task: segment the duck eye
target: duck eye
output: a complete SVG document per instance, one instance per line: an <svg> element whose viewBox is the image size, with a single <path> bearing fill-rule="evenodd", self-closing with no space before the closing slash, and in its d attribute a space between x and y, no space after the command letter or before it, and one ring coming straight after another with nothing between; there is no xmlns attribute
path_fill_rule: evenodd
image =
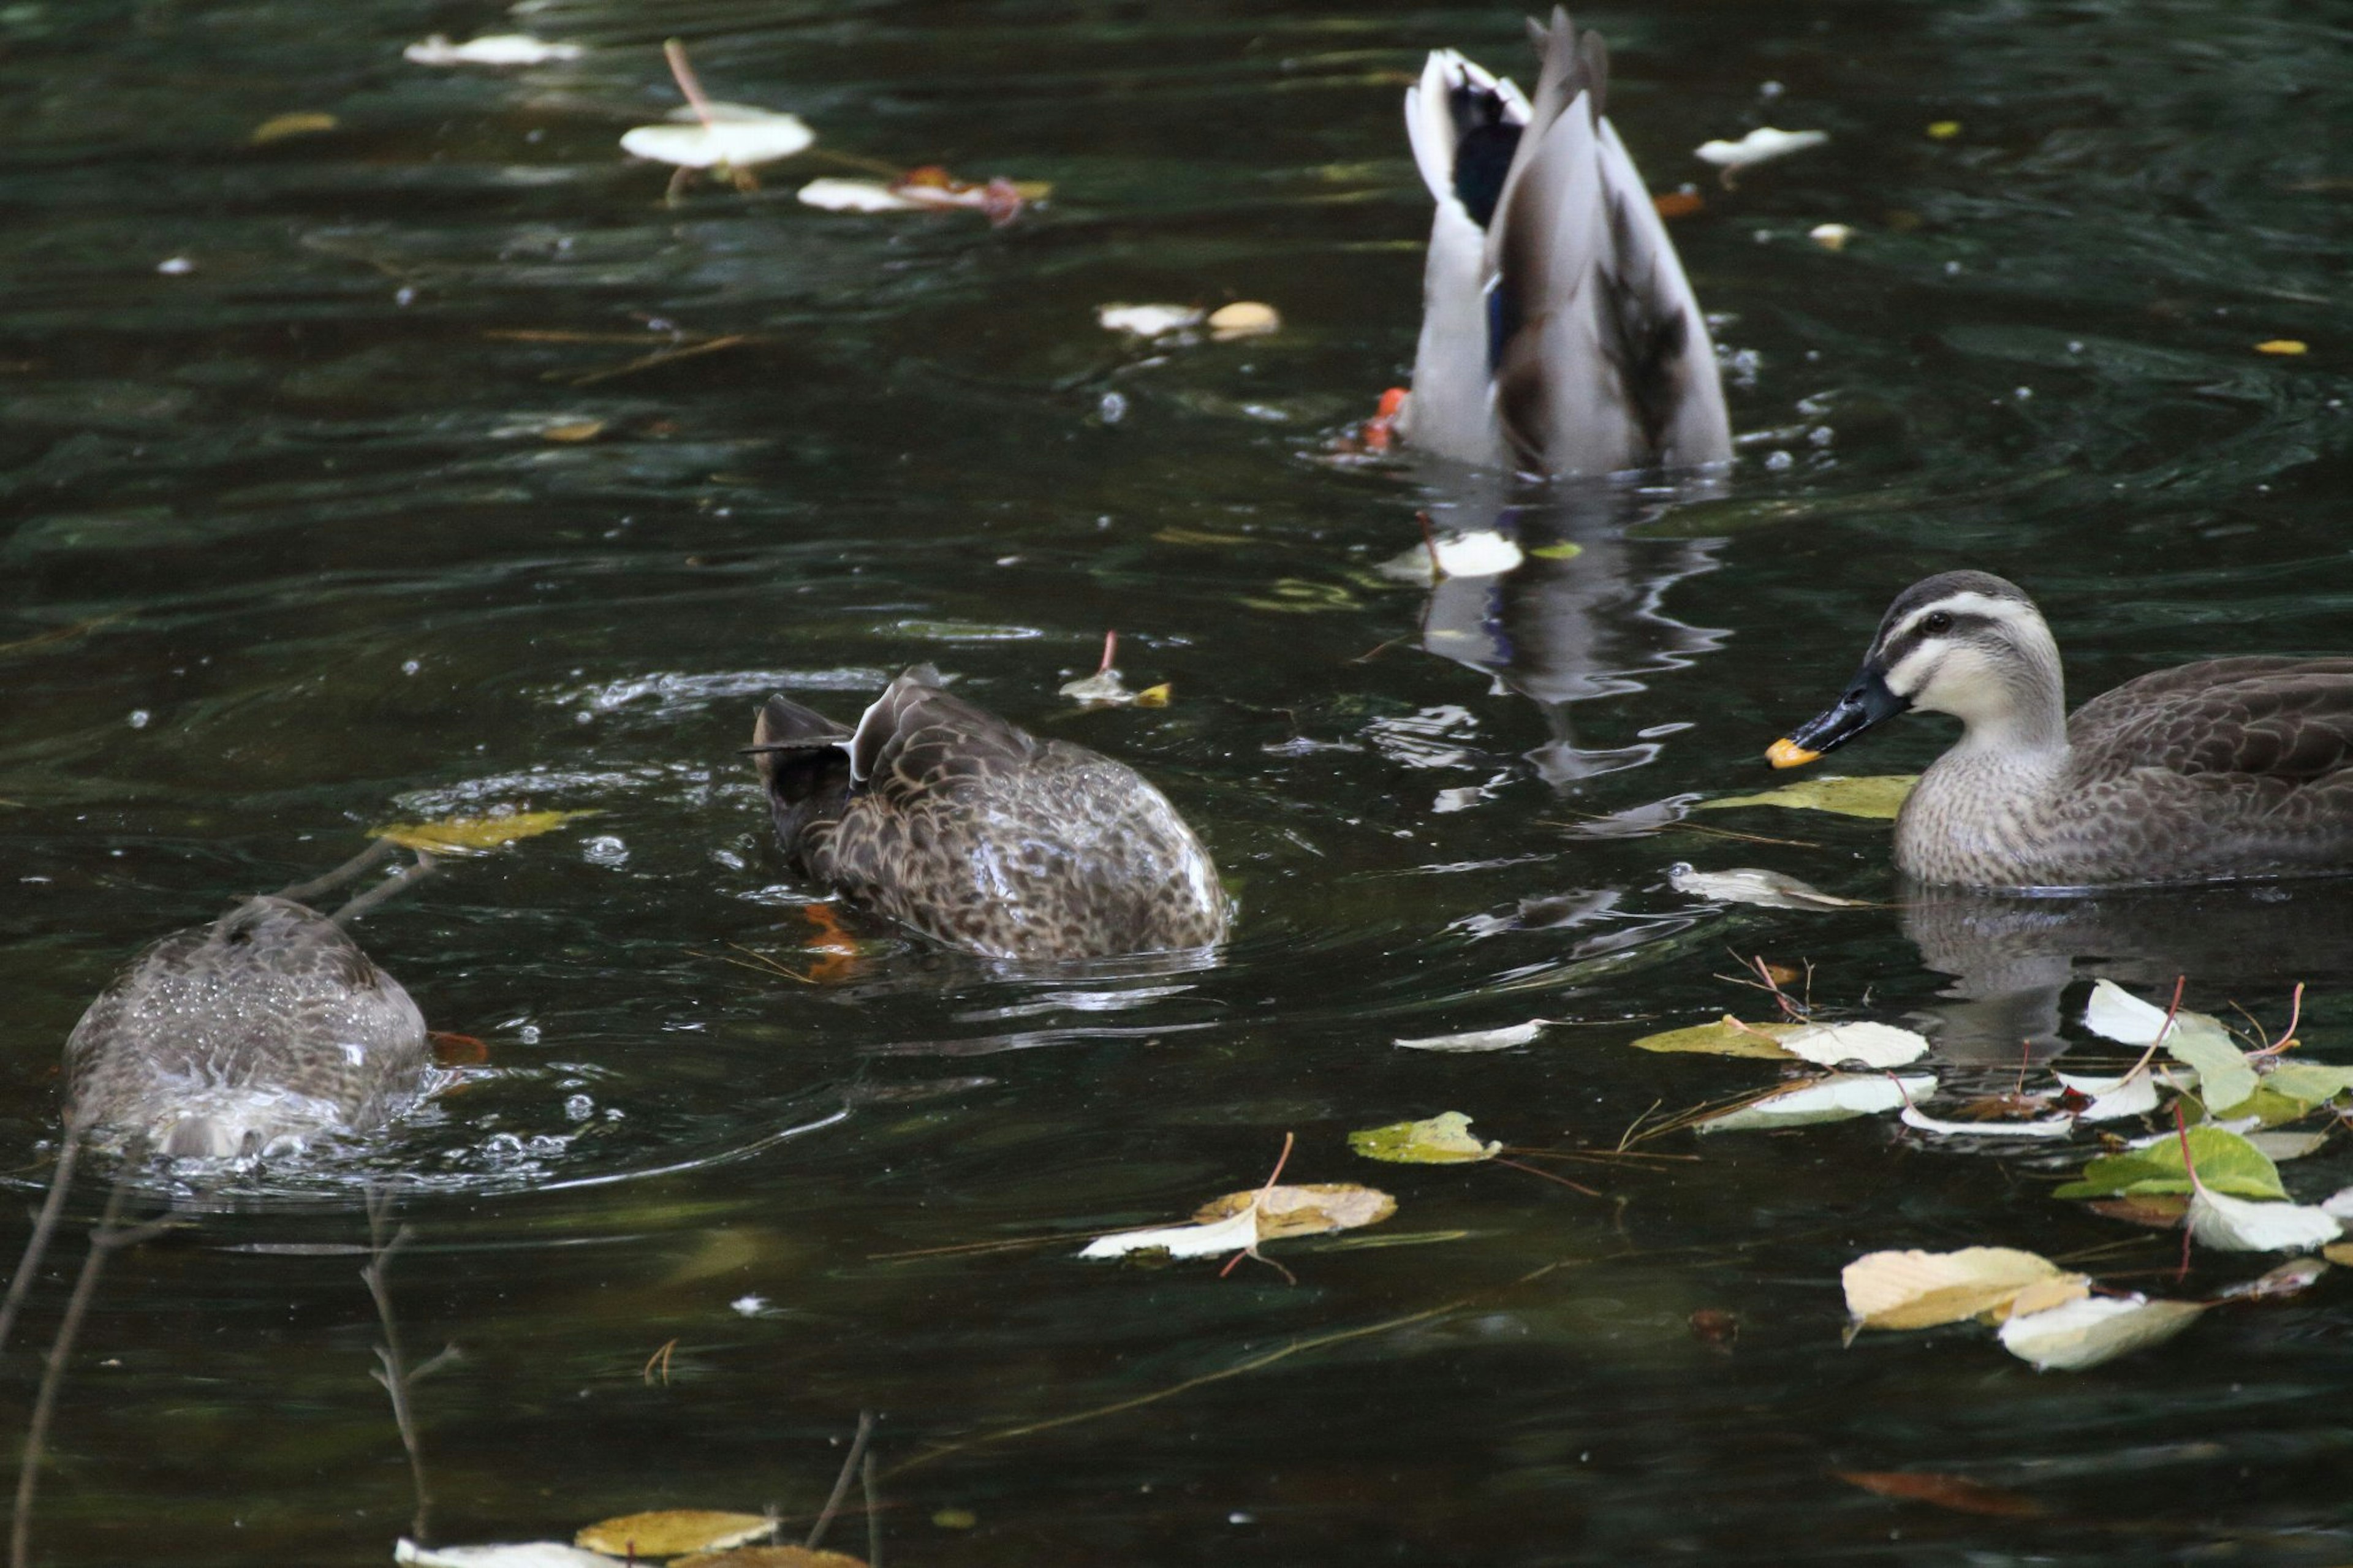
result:
<svg viewBox="0 0 2353 1568"><path fill-rule="evenodd" d="M1942 611L1935 611L1926 617L1922 623L1924 631L1932 635L1941 635L1951 631L1955 620L1951 614Z"/></svg>

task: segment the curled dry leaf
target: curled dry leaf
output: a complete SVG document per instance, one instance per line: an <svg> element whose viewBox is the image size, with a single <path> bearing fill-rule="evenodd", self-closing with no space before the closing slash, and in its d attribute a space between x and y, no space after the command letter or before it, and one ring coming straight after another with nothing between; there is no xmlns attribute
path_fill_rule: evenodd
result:
<svg viewBox="0 0 2353 1568"><path fill-rule="evenodd" d="M1959 1512L2002 1518L2032 1518L2044 1513L2042 1506L2031 1499L1959 1477L1925 1472L1870 1472L1841 1470L1832 1473L1839 1479L1878 1496L1925 1503Z"/></svg>
<svg viewBox="0 0 2353 1568"><path fill-rule="evenodd" d="M1799 1059L1780 1047L1781 1039L1804 1026L1787 1024L1748 1025L1727 1015L1713 1023L1651 1034L1630 1042L1636 1048L1662 1053L1696 1053L1788 1061Z"/></svg>
<svg viewBox="0 0 2353 1568"><path fill-rule="evenodd" d="M1394 1215L1398 1205L1390 1194L1361 1184L1342 1183L1281 1185L1230 1194L1205 1205L1193 1215L1196 1225L1213 1226L1256 1205L1259 1237L1262 1241L1295 1236L1329 1234L1379 1223Z"/></svg>
<svg viewBox="0 0 2353 1568"><path fill-rule="evenodd" d="M664 1558L742 1545L774 1532L776 1519L759 1514L688 1510L641 1512L608 1519L585 1528L575 1535L575 1546L617 1556Z"/></svg>
<svg viewBox="0 0 2353 1568"><path fill-rule="evenodd" d="M1849 1314L1859 1327L1894 1330L1920 1329L1963 1321L2007 1309L2012 1300L2028 1288L2067 1278L2064 1270L2038 1255L2011 1247L1972 1247L1944 1253L1913 1250L1874 1252L1850 1262L1841 1273Z"/></svg>
<svg viewBox="0 0 2353 1568"><path fill-rule="evenodd" d="M1535 1039L1551 1020L1537 1019L1514 1026L1433 1037L1395 1039L1392 1044L1402 1048L1438 1052L1472 1053L1500 1050L1528 1045Z"/></svg>
<svg viewBox="0 0 2353 1568"><path fill-rule="evenodd" d="M1770 870L1746 868L1705 873L1683 861L1670 865L1667 874L1670 886L1676 891L1718 902L1738 903L1779 910L1810 910L1863 907L1861 901L1827 894L1791 876Z"/></svg>
<svg viewBox="0 0 2353 1568"><path fill-rule="evenodd" d="M613 1568L614 1559L565 1543L551 1542L463 1546L425 1547L405 1538L396 1542L395 1563L416 1564L419 1568Z"/></svg>
<svg viewBox="0 0 2353 1568"><path fill-rule="evenodd" d="M1828 1068L1853 1062L1878 1068L1900 1067L1926 1055L1930 1047L1927 1039L1915 1032L1869 1021L1808 1026L1780 1037L1779 1046L1789 1054Z"/></svg>
<svg viewBox="0 0 2353 1568"><path fill-rule="evenodd" d="M414 64L437 67L472 65L493 67L530 66L583 58L586 51L579 45L544 41L524 34L483 35L462 43L454 43L444 35L436 34L420 42L410 44L403 50L404 58Z"/></svg>
<svg viewBox="0 0 2353 1568"><path fill-rule="evenodd" d="M1894 820L1917 781L1917 775L1838 776L1825 774L1765 792L1695 803L1695 810L1770 805L1794 809L1809 809L1873 820Z"/></svg>
<svg viewBox="0 0 2353 1568"><path fill-rule="evenodd" d="M2202 1174L2189 1202L2187 1224L2192 1237L2199 1242L2228 1251L2310 1251L2340 1238L2344 1230L2338 1220L2322 1208L2283 1202L2253 1202L2212 1191L2203 1183Z"/></svg>
<svg viewBox="0 0 2353 1568"><path fill-rule="evenodd" d="M1847 1120L1894 1110L1907 1100L1924 1098L1936 1089L1937 1079L1925 1075L1896 1079L1882 1073L1829 1075L1697 1121L1694 1131L1704 1133L1747 1130L1769 1130Z"/></svg>
<svg viewBox="0 0 2353 1568"><path fill-rule="evenodd" d="M1469 1132L1471 1120L1465 1113L1449 1111L1419 1121L1409 1121L1349 1132L1350 1149L1364 1157L1391 1163L1448 1163L1479 1162L1492 1158L1503 1149L1500 1142L1482 1142Z"/></svg>
<svg viewBox="0 0 2353 1568"><path fill-rule="evenodd" d="M513 842L550 832L573 820L596 814L592 810L528 812L508 811L473 818L450 818L422 824L388 824L371 830L371 837L385 839L402 847L447 856L457 856L486 853Z"/></svg>
<svg viewBox="0 0 2353 1568"><path fill-rule="evenodd" d="M2203 1303L2174 1300L2155 1300L2136 1295L2125 1297L2086 1297L2042 1312L2010 1317L1999 1333L2005 1349L2041 1370L2082 1370L2160 1342L2180 1332L2206 1309Z"/></svg>

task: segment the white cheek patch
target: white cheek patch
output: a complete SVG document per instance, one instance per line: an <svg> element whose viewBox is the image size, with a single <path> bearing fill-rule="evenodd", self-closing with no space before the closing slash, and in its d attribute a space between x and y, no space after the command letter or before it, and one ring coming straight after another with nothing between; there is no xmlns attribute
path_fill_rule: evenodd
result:
<svg viewBox="0 0 2353 1568"><path fill-rule="evenodd" d="M1889 689L1900 697L1917 701L1926 685L1935 675L1946 651L1941 645L1923 644L1915 648L1887 671L1884 679Z"/></svg>

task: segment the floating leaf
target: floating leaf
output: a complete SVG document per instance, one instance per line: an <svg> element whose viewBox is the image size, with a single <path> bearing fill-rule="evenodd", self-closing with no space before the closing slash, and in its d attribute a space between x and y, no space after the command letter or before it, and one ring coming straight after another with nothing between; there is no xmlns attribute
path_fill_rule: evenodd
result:
<svg viewBox="0 0 2353 1568"><path fill-rule="evenodd" d="M2055 1138L2071 1135L2075 1119L2068 1114L2031 1121L1957 1121L1935 1119L1907 1104L1900 1118L1908 1126L1936 1134L1957 1137L1980 1137Z"/></svg>
<svg viewBox="0 0 2353 1568"><path fill-rule="evenodd" d="M622 149L632 155L687 168L744 170L797 154L815 143L815 133L797 116L739 104L706 101L700 113L691 106L671 111L669 123L632 127L619 139Z"/></svg>
<svg viewBox="0 0 2353 1568"><path fill-rule="evenodd" d="M417 1565L421 1568L613 1568L614 1559L567 1544L553 1542L465 1546L423 1547L405 1538L396 1542L395 1563Z"/></svg>
<svg viewBox="0 0 2353 1568"><path fill-rule="evenodd" d="M1949 140L1958 136L1962 129L1962 122L1953 120L1945 120L1929 123L1925 130L1932 140Z"/></svg>
<svg viewBox="0 0 2353 1568"><path fill-rule="evenodd" d="M1927 1039L1915 1032L1873 1022L1863 1021L1841 1024L1806 1026L1780 1037L1779 1045L1790 1054L1825 1067L1838 1067L1852 1061L1877 1069L1902 1066L1926 1055L1930 1047Z"/></svg>
<svg viewBox="0 0 2353 1568"><path fill-rule="evenodd" d="M596 814L593 811L508 812L473 818L450 818L422 824L389 824L371 830L371 835L408 849L451 856L485 853L516 841L547 833L572 820Z"/></svg>
<svg viewBox="0 0 2353 1568"><path fill-rule="evenodd" d="M1859 1327L1892 1330L1919 1329L1968 1320L2004 1309L2026 1288L2067 1277L2064 1270L2036 1254L2006 1247L1972 1247L1944 1253L1914 1250L1873 1252L1849 1263L1841 1274L1849 1314Z"/></svg>
<svg viewBox="0 0 2353 1568"><path fill-rule="evenodd" d="M2262 342L2255 345L2256 352L2269 355L2283 356L2300 356L2308 353L2308 345L2302 341L2287 339L2276 339Z"/></svg>
<svg viewBox="0 0 2353 1568"><path fill-rule="evenodd" d="M414 64L437 67L472 65L497 67L528 66L580 58L587 51L576 44L547 42L523 34L484 35L459 44L443 35L437 34L404 48L404 58Z"/></svg>
<svg viewBox="0 0 2353 1568"><path fill-rule="evenodd" d="M1793 154L1827 142L1828 132L1817 130L1788 132L1767 126L1756 128L1736 142L1713 139L1694 150L1694 156L1722 169L1724 182L1729 188L1734 174L1743 169Z"/></svg>
<svg viewBox="0 0 2353 1568"><path fill-rule="evenodd" d="M2219 1020L2211 1016L2184 1009L2175 1015L2170 1029L2165 1030L2164 1047L2170 1056L2199 1071L2202 1095L2211 1112L2227 1110L2247 1100L2257 1089L2256 1073ZM2084 1026L2102 1037L2129 1045L2145 1047L2155 1041L2165 1026L2166 1011L2131 994L2107 979L2097 981L2084 1014Z"/></svg>
<svg viewBox="0 0 2353 1568"><path fill-rule="evenodd" d="M1390 1194L1358 1184L1339 1183L1280 1185L1229 1194L1203 1205L1194 1215L1195 1224L1211 1226L1228 1219L1256 1204L1259 1237L1263 1240L1306 1235L1324 1235L1380 1223L1397 1213L1398 1204Z"/></svg>
<svg viewBox="0 0 2353 1568"><path fill-rule="evenodd" d="M2190 1197L2186 1222L2192 1237L2199 1242L2228 1251L2310 1251L2341 1237L2344 1229L2337 1220L2322 1208L2284 1202L2253 1202L2217 1193L2206 1184L2201 1161L2199 1184Z"/></svg>
<svg viewBox="0 0 2353 1568"><path fill-rule="evenodd" d="M2189 1193L2192 1189L2179 1135L2168 1133L2126 1152L2092 1159L2078 1180L2057 1188L2054 1195L2064 1198ZM2189 1127L2187 1134L2200 1183L2212 1191L2247 1197L2284 1200L2286 1195L2272 1161L2242 1137L2209 1123Z"/></svg>
<svg viewBox="0 0 2353 1568"><path fill-rule="evenodd" d="M1349 1147L1363 1157L1391 1163L1446 1163L1477 1162L1491 1158L1503 1149L1500 1142L1482 1142L1468 1132L1471 1119L1463 1113L1449 1111L1419 1121L1409 1121L1349 1132Z"/></svg>
<svg viewBox="0 0 2353 1568"><path fill-rule="evenodd" d="M2045 1512L2040 1504L2025 1497L1959 1477L1923 1472L1869 1472L1840 1470L1832 1473L1839 1479L1873 1494L1893 1499L1923 1502L1958 1512L2001 1518L2033 1518Z"/></svg>
<svg viewBox="0 0 2353 1568"><path fill-rule="evenodd" d="M2239 1300L2277 1300L2301 1294L2319 1280L2329 1269L2329 1261L2312 1258L2300 1258L2280 1265L2259 1277L2227 1287L2218 1293L2218 1299Z"/></svg>
<svg viewBox="0 0 2353 1568"><path fill-rule="evenodd" d="M1501 532L1490 530L1436 535L1423 544L1379 564L1380 574L1396 581L1426 585L1444 578L1499 575L1520 567L1525 555L1517 542Z"/></svg>
<svg viewBox="0 0 2353 1568"><path fill-rule="evenodd" d="M615 1556L665 1558L693 1552L709 1552L744 1544L774 1532L776 1520L765 1515L691 1510L676 1510L636 1513L609 1519L582 1529L575 1538L576 1546Z"/></svg>
<svg viewBox="0 0 2353 1568"><path fill-rule="evenodd" d="M871 213L923 210L928 205L913 199L879 181L824 177L810 181L799 188L797 198L803 204L825 210Z"/></svg>
<svg viewBox="0 0 2353 1568"><path fill-rule="evenodd" d="M320 133L335 129L339 123L337 117L330 113L312 111L297 111L280 114L261 122L250 134L249 141L252 145L262 145L301 135Z"/></svg>
<svg viewBox="0 0 2353 1568"><path fill-rule="evenodd" d="M868 1568L864 1560L849 1554L828 1550L815 1550L795 1545L769 1545L740 1548L722 1552L702 1553L674 1561L669 1568Z"/></svg>
<svg viewBox="0 0 2353 1568"><path fill-rule="evenodd" d="M1704 873L1682 861L1668 868L1668 883L1676 891L1715 901L1738 903L1779 910L1809 910L1864 907L1861 901L1827 894L1793 877L1767 869L1741 868Z"/></svg>
<svg viewBox="0 0 2353 1568"><path fill-rule="evenodd" d="M2249 1142L2276 1163L2300 1159L2316 1152L2327 1142L2327 1131L2305 1132L2255 1131L2243 1134Z"/></svg>
<svg viewBox="0 0 2353 1568"><path fill-rule="evenodd" d="M1218 1256L1255 1247L1261 1237L1257 1211L1246 1207L1225 1218L1209 1225L1192 1224L1110 1234L1093 1240L1077 1255L1082 1258L1109 1258L1145 1250L1164 1250L1176 1258Z"/></svg>
<svg viewBox="0 0 2353 1568"><path fill-rule="evenodd" d="M1149 339L1197 327L1203 323L1205 314L1198 308L1166 304L1114 304L1097 307L1098 324L1104 329Z"/></svg>
<svg viewBox="0 0 2353 1568"><path fill-rule="evenodd" d="M1798 1059L1780 1046L1780 1039L1803 1026L1787 1024L1746 1025L1727 1015L1713 1023L1651 1034L1630 1042L1634 1047L1660 1053L1696 1053L1788 1061Z"/></svg>
<svg viewBox="0 0 2353 1568"><path fill-rule="evenodd" d="M2353 1267L2353 1244L2340 1242L2323 1247L2321 1256L2329 1262L2339 1266Z"/></svg>
<svg viewBox="0 0 2353 1568"><path fill-rule="evenodd" d="M2089 1297L2043 1311L2009 1318L1999 1335L2005 1349L2041 1370L2082 1370L2160 1342L2180 1332L2206 1309L2203 1303L2172 1300L2153 1300L2137 1295L2124 1297Z"/></svg>
<svg viewBox="0 0 2353 1568"><path fill-rule="evenodd" d="M2122 1078L2054 1074L2063 1085L2091 1101L2075 1114L2081 1121L2100 1121L2146 1114L2156 1110L2159 1099L2154 1076L2145 1068Z"/></svg>
<svg viewBox="0 0 2353 1568"><path fill-rule="evenodd" d="M1236 301L1209 313L1206 322L1213 337L1220 341L1228 341L1275 332L1281 327L1281 317L1272 307L1259 301Z"/></svg>
<svg viewBox="0 0 2353 1568"><path fill-rule="evenodd" d="M2353 1089L2353 1068L2305 1061L2286 1061L2263 1075L2261 1088L2312 1107L2326 1103Z"/></svg>
<svg viewBox="0 0 2353 1568"><path fill-rule="evenodd" d="M1697 1121L1695 1131L1701 1133L1751 1130L1768 1130L1848 1120L1894 1110L1909 1098L1919 1099L1936 1091L1937 1079L1925 1075L1897 1079L1882 1073L1826 1076Z"/></svg>
<svg viewBox="0 0 2353 1568"><path fill-rule="evenodd" d="M1482 1052L1506 1049L1532 1043L1551 1020L1537 1019L1514 1026L1433 1037L1394 1039L1393 1044L1403 1048L1440 1052Z"/></svg>
<svg viewBox="0 0 2353 1568"><path fill-rule="evenodd" d="M1723 809L1763 805L1817 810L1867 819L1894 820L1917 781L1917 775L1878 775L1852 777L1824 774L1757 794L1698 802L1695 809Z"/></svg>
<svg viewBox="0 0 2353 1568"><path fill-rule="evenodd" d="M1854 236L1855 231L1849 226L1838 223L1824 223L1809 231L1808 237L1822 248L1836 253L1843 250Z"/></svg>

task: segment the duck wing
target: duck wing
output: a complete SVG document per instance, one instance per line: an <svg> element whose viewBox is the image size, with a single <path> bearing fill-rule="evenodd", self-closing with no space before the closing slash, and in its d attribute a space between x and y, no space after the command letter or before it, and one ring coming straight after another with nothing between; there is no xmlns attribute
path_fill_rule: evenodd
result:
<svg viewBox="0 0 2353 1568"><path fill-rule="evenodd" d="M1521 465L1552 474L1596 474L1651 466L1689 467L1730 459L1730 431L1711 338L1694 296L1645 184L1605 115L1609 59L1599 34L1577 32L1564 9L1555 8L1548 28L1530 27L1543 59L1542 74L1486 238L1488 334L1497 421Z"/></svg>
<svg viewBox="0 0 2353 1568"><path fill-rule="evenodd" d="M2353 770L2353 659L2247 657L2200 662L2137 678L2085 703L2069 721L2069 737L2079 756L2093 759L2102 774L2151 767L2188 776L2239 775L2295 784L2319 782Z"/></svg>

